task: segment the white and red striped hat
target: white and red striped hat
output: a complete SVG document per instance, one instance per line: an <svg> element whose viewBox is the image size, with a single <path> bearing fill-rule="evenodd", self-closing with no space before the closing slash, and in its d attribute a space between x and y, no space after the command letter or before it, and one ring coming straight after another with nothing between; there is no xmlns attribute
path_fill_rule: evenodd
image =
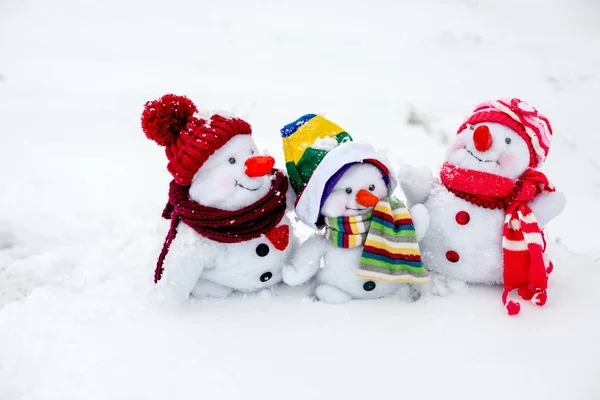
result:
<svg viewBox="0 0 600 400"><path fill-rule="evenodd" d="M476 107L470 117L459 128L458 133L462 132L469 125L480 123L489 122L499 123L506 126L514 131L524 139L528 146L530 153L530 161L529 166L532 168L537 168L541 166L547 157L550 147L552 136L552 129L550 123L547 118L527 103L517 98L503 99L482 103Z"/></svg>

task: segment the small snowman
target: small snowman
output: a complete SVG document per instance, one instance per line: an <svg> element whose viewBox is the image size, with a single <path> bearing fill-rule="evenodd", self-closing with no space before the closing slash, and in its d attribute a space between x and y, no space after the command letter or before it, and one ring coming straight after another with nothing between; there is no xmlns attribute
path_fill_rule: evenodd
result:
<svg viewBox="0 0 600 400"><path fill-rule="evenodd" d="M290 222L285 215L288 192L288 179L282 172L273 168L275 162L272 157L259 155L252 138L250 125L241 119L214 115L206 120L196 116L197 107L186 97L168 94L159 99L146 103L142 118L142 128L148 138L165 147L169 162L167 168L173 177L169 191L169 200L162 216L172 221L157 263L154 278L158 292L164 299L178 303L185 301L191 294L200 297L226 297L234 291L250 292L271 287L282 280L282 267L289 255L292 247Z"/></svg>
<svg viewBox="0 0 600 400"><path fill-rule="evenodd" d="M421 244L423 262L430 271L441 275L442 279L450 278L468 283L504 284L503 303L510 316L520 312L520 303L506 299L511 291L516 290L519 296L539 306L546 304L548 275L552 269L552 264L545 253L546 245L543 228L563 211L566 201L563 194L555 190L544 174L536 169L542 166L550 148L552 132L549 120L530 105L517 98L487 102L479 105L460 127L439 174L439 179L434 179L430 171L405 165L398 174L409 205L424 204L430 214L430 227Z"/></svg>
<svg viewBox="0 0 600 400"><path fill-rule="evenodd" d="M308 114L287 125L281 130L288 174L292 186L297 195L295 212L301 221L318 231L324 228L324 234L317 233L306 240L283 270L284 282L292 286L303 284L316 274L315 296L324 303L341 304L353 299L373 299L394 295L404 283L428 283L428 274L421 262L418 241L427 229L428 223L427 211L423 205L416 205L410 213L402 202L391 197L397 184L395 175L387 158L374 150L371 146L353 141L349 134L335 124L319 115Z"/></svg>

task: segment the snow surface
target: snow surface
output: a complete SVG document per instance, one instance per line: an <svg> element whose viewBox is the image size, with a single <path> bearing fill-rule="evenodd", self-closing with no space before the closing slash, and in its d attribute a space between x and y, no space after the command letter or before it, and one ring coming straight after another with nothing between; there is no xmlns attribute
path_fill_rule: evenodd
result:
<svg viewBox="0 0 600 400"><path fill-rule="evenodd" d="M512 397L553 399L600 399L600 328L597 283L600 278L600 248L595 230L600 220L595 208L600 192L600 164L596 156L600 140L596 120L600 82L600 3L590 0L491 0L405 1L375 0L370 2L331 0L292 2L225 0L221 1L4 0L0 4L0 308L0 399L186 399L195 397L225 399L309 399L418 397L429 399L498 399ZM310 300L306 288L281 288L271 293L187 304L181 309L164 309L150 300L152 270L168 224L160 219L169 181L163 150L145 138L138 123L143 103L169 92L189 95L204 111L224 110L250 120L259 149L266 147L283 167L279 127L307 112L322 113L352 134L388 151L394 160L439 167L448 141L476 103L489 98L519 96L551 118L556 136L544 170L569 199L565 212L548 226L555 265L547 305L540 309L524 302L520 315L509 319L501 308L499 288L457 286L447 297L425 296L413 304L393 298L331 306ZM310 231L297 223L298 234L305 236Z"/></svg>

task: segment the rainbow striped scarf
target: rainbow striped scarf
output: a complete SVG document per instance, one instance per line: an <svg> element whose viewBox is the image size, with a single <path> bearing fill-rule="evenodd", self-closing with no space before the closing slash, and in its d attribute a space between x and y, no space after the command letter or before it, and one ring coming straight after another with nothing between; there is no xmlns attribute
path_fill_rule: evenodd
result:
<svg viewBox="0 0 600 400"><path fill-rule="evenodd" d="M363 246L366 240L371 222L372 212L362 215L347 217L338 217L334 218L324 217L326 227L325 230L325 237L331 241L336 247L343 248L352 248L360 246Z"/></svg>
<svg viewBox="0 0 600 400"><path fill-rule="evenodd" d="M324 234L336 247L349 248L364 246L357 275L362 278L383 281L394 282L425 283L429 282L429 274L422 264L414 226L409 212L403 202L393 198L383 197L371 212L364 215L349 217L325 218L326 229Z"/></svg>

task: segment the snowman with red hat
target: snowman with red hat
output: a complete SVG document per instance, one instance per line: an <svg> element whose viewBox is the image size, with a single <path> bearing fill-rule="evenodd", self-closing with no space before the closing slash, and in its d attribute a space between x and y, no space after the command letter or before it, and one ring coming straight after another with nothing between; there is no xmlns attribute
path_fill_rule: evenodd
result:
<svg viewBox="0 0 600 400"><path fill-rule="evenodd" d="M317 232L305 241L283 270L283 281L291 286L303 284L316 275L315 297L327 304L340 304L355 299L375 299L394 295L406 283L426 283L430 279L421 262L418 242L428 228L428 213L423 205L417 205L409 211L402 202L391 196L397 185L395 174L387 158L365 143L354 142L347 132L321 115L307 114L281 129L286 165L291 184L297 195L295 208L298 218Z"/></svg>
<svg viewBox="0 0 600 400"><path fill-rule="evenodd" d="M550 149L552 130L549 120L532 106L516 98L481 103L460 127L453 143L450 147L438 178L434 178L430 171L405 165L398 174L409 205L423 203L430 213L430 227L421 244L423 261L429 270L446 277L469 283L492 284L504 284L502 299L506 310L511 316L520 312L520 302L507 299L513 290L523 299L530 300L537 306L544 306L547 298L548 276L552 269L552 264L546 254L546 243L543 228L563 211L566 203L565 196L556 190L543 173L539 171Z"/></svg>
<svg viewBox="0 0 600 400"><path fill-rule="evenodd" d="M142 128L148 138L165 147L168 163L167 167L173 178L170 184L167 204L162 216L170 221L170 227L157 263L154 275L157 290L165 299L180 303L192 295L202 297L226 297L234 291L250 292L271 287L282 280L282 267L289 255L292 247L290 220L285 216L288 179L282 172L273 168L275 161L271 156L260 156L252 138L250 125L241 119L214 115L206 119L197 116L197 107L187 97L168 94L159 99L146 103L142 116Z"/></svg>

